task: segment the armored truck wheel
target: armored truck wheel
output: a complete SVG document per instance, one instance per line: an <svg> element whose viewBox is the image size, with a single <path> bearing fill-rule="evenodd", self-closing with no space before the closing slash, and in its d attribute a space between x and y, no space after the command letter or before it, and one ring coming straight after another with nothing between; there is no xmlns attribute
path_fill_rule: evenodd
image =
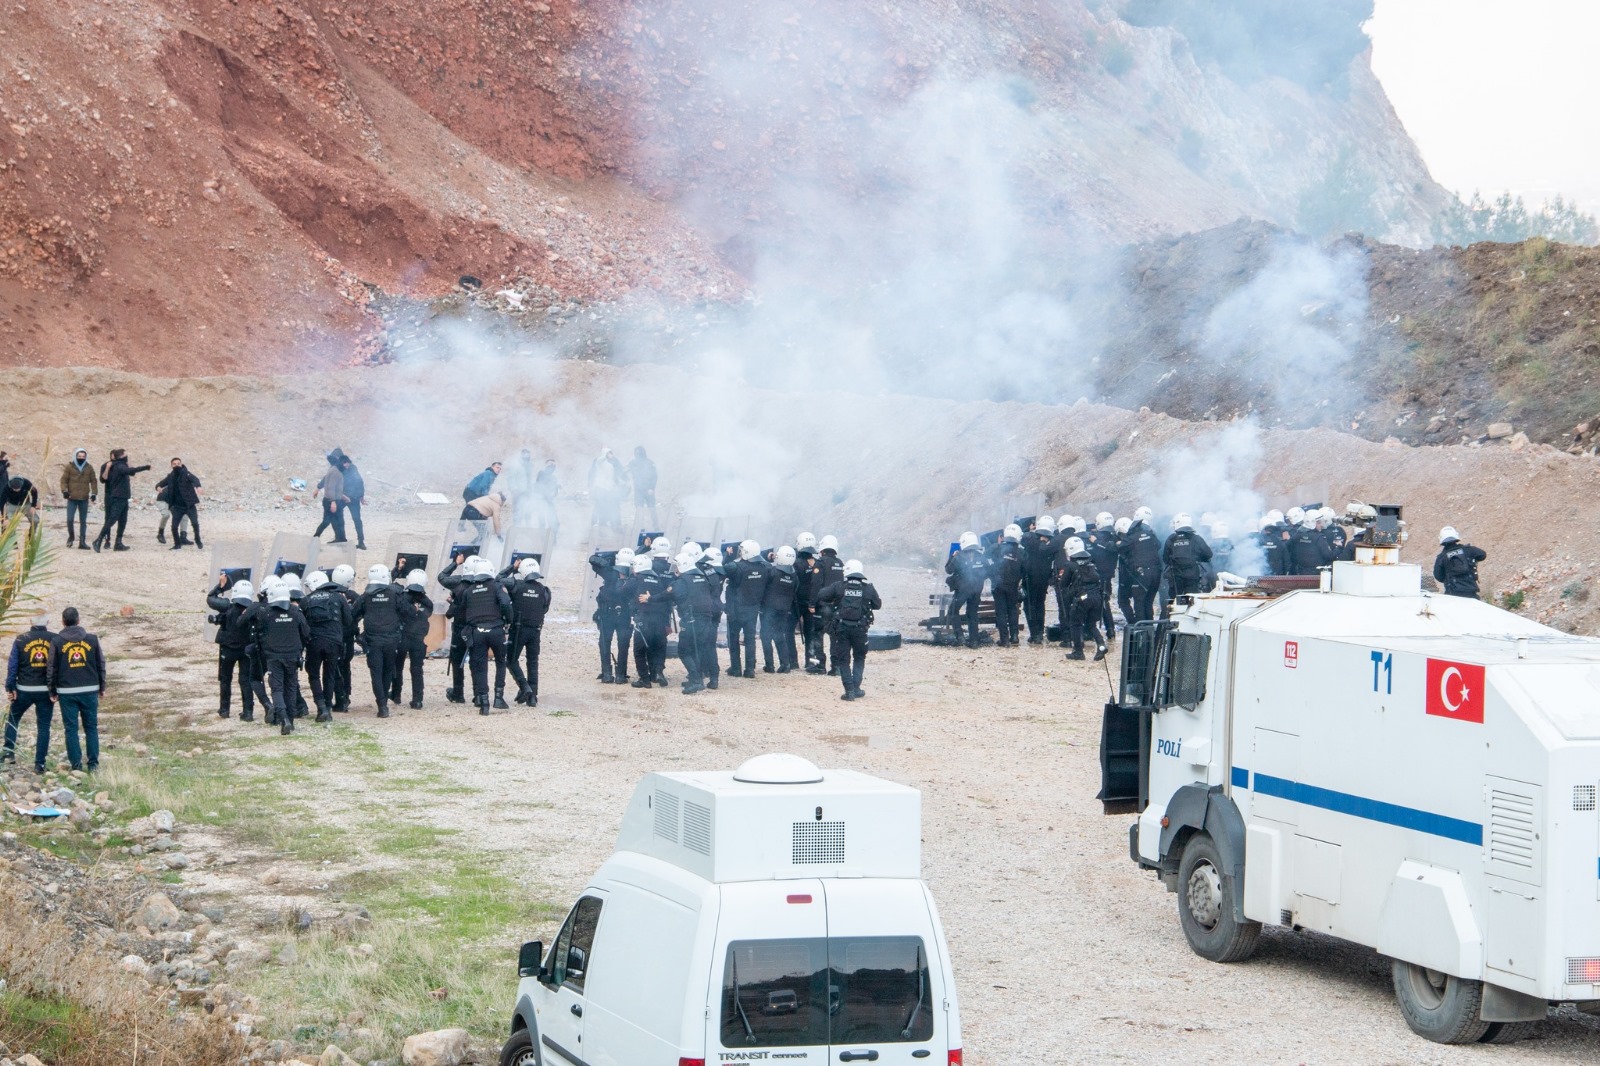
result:
<svg viewBox="0 0 1600 1066"><path fill-rule="evenodd" d="M1211 835L1202 832L1194 835L1185 846L1180 864L1177 895L1181 924L1190 946L1197 954L1214 962L1227 963L1242 961L1254 953L1260 936L1260 923L1235 919L1234 903L1238 889L1225 869Z"/></svg>
<svg viewBox="0 0 1600 1066"><path fill-rule="evenodd" d="M512 1035L503 1047L500 1057L500 1066L539 1066L539 1059L537 1051L533 1044L530 1030L522 1029Z"/></svg>
<svg viewBox="0 0 1600 1066"><path fill-rule="evenodd" d="M1402 1014L1410 1028L1419 1035L1439 1043L1460 1044L1477 1042L1487 1034L1491 1023L1481 1020L1482 984L1478 981L1461 978L1395 959L1392 964L1393 983Z"/></svg>
<svg viewBox="0 0 1600 1066"><path fill-rule="evenodd" d="M1478 1042L1492 1044L1508 1044L1527 1039L1537 1032L1538 1022L1490 1022L1485 1033Z"/></svg>

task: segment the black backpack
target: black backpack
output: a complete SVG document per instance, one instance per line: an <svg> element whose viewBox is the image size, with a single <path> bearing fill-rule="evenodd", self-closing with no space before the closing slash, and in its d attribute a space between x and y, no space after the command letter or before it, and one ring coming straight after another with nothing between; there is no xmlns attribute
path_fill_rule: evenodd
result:
<svg viewBox="0 0 1600 1066"><path fill-rule="evenodd" d="M338 593L318 591L313 593L302 601L301 606L308 623L314 628L326 629L336 627L342 627L343 622L340 605L334 598Z"/></svg>
<svg viewBox="0 0 1600 1066"><path fill-rule="evenodd" d="M838 612L838 619L841 624L852 626L864 625L869 619L871 613L866 604L866 590L862 582L846 582L846 586L841 596Z"/></svg>

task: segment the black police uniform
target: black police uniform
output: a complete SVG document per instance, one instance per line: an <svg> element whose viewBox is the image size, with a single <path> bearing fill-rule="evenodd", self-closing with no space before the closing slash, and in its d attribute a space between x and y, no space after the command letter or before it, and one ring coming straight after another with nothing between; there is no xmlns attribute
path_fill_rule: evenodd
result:
<svg viewBox="0 0 1600 1066"><path fill-rule="evenodd" d="M253 606L250 610L258 627L260 647L270 685L271 711L269 722L276 721L283 736L293 732L294 710L300 694L298 670L311 631L300 609L291 602Z"/></svg>
<svg viewBox="0 0 1600 1066"><path fill-rule="evenodd" d="M511 606L511 634L507 666L519 688L515 703L537 707L539 684L539 665L542 641L542 628L552 601L552 592L537 575L515 581L509 591ZM525 662L525 673L519 658Z"/></svg>
<svg viewBox="0 0 1600 1066"><path fill-rule="evenodd" d="M1035 645L1043 644L1046 632L1045 607L1050 586L1055 554L1059 548L1053 534L1035 530L1024 532L1021 544L1023 551L1023 582L1024 614L1028 630L1028 643Z"/></svg>
<svg viewBox="0 0 1600 1066"><path fill-rule="evenodd" d="M961 640L962 612L966 613L968 634L965 641L968 647L977 647L978 627L977 619L982 590L988 575L988 564L980 548L974 546L958 550L947 559L945 570L948 576L947 585L954 594L948 613L956 640Z"/></svg>
<svg viewBox="0 0 1600 1066"><path fill-rule="evenodd" d="M631 577L631 572L615 565L616 552L597 552L589 558L589 564L602 583L596 592L596 610L593 617L598 627L601 670L598 678L603 684L627 682L630 644L632 636L632 611L622 594L623 587ZM613 667L613 642L615 646L615 671Z"/></svg>
<svg viewBox="0 0 1600 1066"><path fill-rule="evenodd" d="M1162 544L1147 522L1139 521L1132 524L1126 534L1121 536L1119 548L1119 568L1126 577L1126 584L1119 584L1120 605L1126 622L1131 625L1134 621L1149 621L1153 619L1153 605L1160 586L1162 567Z"/></svg>
<svg viewBox="0 0 1600 1066"><path fill-rule="evenodd" d="M388 702L394 679L399 668L399 651L406 623L411 612L410 602L398 586L387 584L368 587L358 599L352 613L353 619L362 623L362 636L378 717L390 717Z"/></svg>
<svg viewBox="0 0 1600 1066"><path fill-rule="evenodd" d="M1073 649L1068 658L1084 659L1084 642L1087 637L1096 645L1096 662L1105 657L1106 646L1098 627L1103 605L1101 576L1089 551L1085 549L1062 561L1057 570L1057 589L1066 610L1063 620L1063 643L1070 643Z"/></svg>
<svg viewBox="0 0 1600 1066"><path fill-rule="evenodd" d="M759 558L752 560L739 559L726 567L728 642L731 675L753 677L756 661L759 617L768 578L769 565ZM744 653L741 667L741 645Z"/></svg>
<svg viewBox="0 0 1600 1066"><path fill-rule="evenodd" d="M351 606L344 589L330 581L310 592L301 600L299 606L308 623L310 634L306 650L306 670L317 714L317 721L324 722L330 720L333 707L340 700L342 691L343 657L347 636L353 624Z"/></svg>
<svg viewBox="0 0 1600 1066"><path fill-rule="evenodd" d="M1020 616L1025 555L1019 541L1007 538L997 545L992 560L990 582L993 591L998 642L1001 647L1018 645L1020 634Z"/></svg>
<svg viewBox="0 0 1600 1066"><path fill-rule="evenodd" d="M1204 586L1207 567L1213 556L1212 550L1205 540L1193 529L1178 529L1170 534L1163 549L1162 558L1168 581L1169 594L1172 598L1208 591Z"/></svg>
<svg viewBox="0 0 1600 1066"><path fill-rule="evenodd" d="M844 689L841 699L848 701L861 698L865 695L861 687L867 650L868 634L876 610L882 608L882 601L876 590L862 575L854 574L827 587L820 594L822 602L832 606L834 613L833 647L832 652Z"/></svg>
<svg viewBox="0 0 1600 1066"><path fill-rule="evenodd" d="M1113 529L1097 527L1086 532L1082 537L1100 578L1101 615L1100 620L1106 642L1112 641L1116 637L1111 594L1112 584L1119 560L1120 539Z"/></svg>
<svg viewBox="0 0 1600 1066"><path fill-rule="evenodd" d="M251 628L245 617L252 603L232 603L220 582L207 594L207 604L216 614L217 631L214 640L218 648L219 717L230 718L233 680L237 668L243 708L241 721L253 721L253 692L249 677L252 666L248 652L251 641Z"/></svg>
<svg viewBox="0 0 1600 1066"><path fill-rule="evenodd" d="M505 625L511 614L510 598L503 585L485 574L457 587L455 594L457 614L467 635L469 660L473 691L473 701L483 715L489 714L488 673L488 658L492 652L496 662L494 705L497 709L508 709L503 696L507 666Z"/></svg>
<svg viewBox="0 0 1600 1066"><path fill-rule="evenodd" d="M1458 540L1454 540L1442 545L1434 563L1433 574L1448 595L1475 598L1480 596L1478 564L1487 558L1486 551Z"/></svg>
<svg viewBox="0 0 1600 1066"><path fill-rule="evenodd" d="M799 622L801 646L804 653L806 673L822 673L821 620L817 612L817 599L822 587L816 552L808 548L797 550L795 567L796 579L796 598L795 611Z"/></svg>
<svg viewBox="0 0 1600 1066"><path fill-rule="evenodd" d="M433 602L424 590L417 590L407 587L402 595L408 600L411 610L403 628L397 666L391 685L391 701L397 703L402 700L404 678L409 664L412 694L409 706L413 709L422 709L424 696L424 667L427 653L426 640L434 608Z"/></svg>
<svg viewBox="0 0 1600 1066"><path fill-rule="evenodd" d="M1302 524L1291 529L1286 547L1289 564L1289 573L1300 576L1315 576L1320 568L1332 562L1335 556L1323 534L1312 527Z"/></svg>
<svg viewBox="0 0 1600 1066"><path fill-rule="evenodd" d="M824 654L824 648L831 644L831 640L823 640L831 637L834 631L835 607L821 599L821 592L831 585L843 580L843 562L834 549L826 548L820 551L817 558L818 574L816 578L818 631L816 660L819 667L825 667L828 676L838 676L838 660L824 661L831 657L831 647Z"/></svg>
<svg viewBox="0 0 1600 1066"><path fill-rule="evenodd" d="M654 684L665 686L664 670L666 658L666 645L673 603L672 578L650 570L636 572L624 587L624 595L633 606L635 668L637 676L631 687L647 688Z"/></svg>
<svg viewBox="0 0 1600 1066"><path fill-rule="evenodd" d="M723 617L725 577L722 567L709 558L703 558L698 567L706 577L711 610L709 626L702 626L701 639L697 647L698 663L706 677L706 686L713 690L718 688L721 668L717 650L717 634Z"/></svg>
<svg viewBox="0 0 1600 1066"><path fill-rule="evenodd" d="M715 643L716 624L712 582L704 570L696 566L682 571L673 583L673 597L679 617L679 657L686 671L683 689L687 695L705 690L717 663Z"/></svg>
<svg viewBox="0 0 1600 1066"><path fill-rule="evenodd" d="M781 566L774 563L769 566L761 607L760 628L764 672L789 673L795 668L797 655L795 643L795 605L798 589L798 579L794 566ZM774 667L774 646L778 665Z"/></svg>

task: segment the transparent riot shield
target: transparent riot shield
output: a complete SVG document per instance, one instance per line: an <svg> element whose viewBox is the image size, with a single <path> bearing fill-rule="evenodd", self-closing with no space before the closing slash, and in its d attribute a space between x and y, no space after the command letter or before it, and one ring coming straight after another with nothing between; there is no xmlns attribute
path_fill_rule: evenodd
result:
<svg viewBox="0 0 1600 1066"><path fill-rule="evenodd" d="M398 532L389 536L382 559L397 583L403 583L406 575L415 570L421 570L428 574L428 594L434 605L433 613L425 645L430 656L442 646L447 636L447 628L443 615L447 608L445 591L438 582L438 573L446 561L439 556L438 542L429 534Z"/></svg>
<svg viewBox="0 0 1600 1066"><path fill-rule="evenodd" d="M357 554L353 543L344 543L336 544L319 542L312 563L315 569L331 574L332 570L340 565L348 565L359 574L361 570L358 564Z"/></svg>
<svg viewBox="0 0 1600 1066"><path fill-rule="evenodd" d="M502 569L509 567L513 570L525 559L532 558L540 562L542 572L548 576L550 569L550 559L554 536L552 530L529 527L515 527L505 536Z"/></svg>
<svg viewBox="0 0 1600 1066"><path fill-rule="evenodd" d="M317 566L318 542L308 535L279 532L275 535L260 574L263 579L267 576L281 576L286 573L293 572L302 578Z"/></svg>
<svg viewBox="0 0 1600 1066"><path fill-rule="evenodd" d="M1027 493L1010 497L1005 501L1002 515L988 517L985 524L993 524L998 518L1002 525L1013 522L1025 526L1023 519L1032 519L1043 513L1056 513L1046 511L1046 496L1042 493Z"/></svg>
<svg viewBox="0 0 1600 1066"><path fill-rule="evenodd" d="M708 545L719 542L722 533L723 519L719 517L697 516L685 516L679 521L673 540L675 545L680 546L686 541L691 539L704 545Z"/></svg>
<svg viewBox="0 0 1600 1066"><path fill-rule="evenodd" d="M260 565L260 540L249 540L213 541L210 558L208 590L219 583L223 586L222 595L226 596L234 584L241 579L255 583ZM207 641L214 639L217 627L208 621L204 627ZM208 610L207 617L212 615Z"/></svg>
<svg viewBox="0 0 1600 1066"><path fill-rule="evenodd" d="M503 545L502 539L494 534L492 524L487 521L476 521L457 519L450 522L446 529L440 552L439 569L461 557L481 556L497 567Z"/></svg>

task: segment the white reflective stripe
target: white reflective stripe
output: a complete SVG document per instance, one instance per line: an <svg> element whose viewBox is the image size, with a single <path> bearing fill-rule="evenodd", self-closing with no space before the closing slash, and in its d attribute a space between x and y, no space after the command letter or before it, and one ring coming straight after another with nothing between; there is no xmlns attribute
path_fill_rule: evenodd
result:
<svg viewBox="0 0 1600 1066"><path fill-rule="evenodd" d="M15 691L24 692L35 692L48 691L48 687L42 685L38 686L24 685L18 684Z"/></svg>
<svg viewBox="0 0 1600 1066"><path fill-rule="evenodd" d="M58 688L55 690L58 695L65 694L79 694L96 693L100 690L98 685L92 685L90 686L82 686L67 688Z"/></svg>

